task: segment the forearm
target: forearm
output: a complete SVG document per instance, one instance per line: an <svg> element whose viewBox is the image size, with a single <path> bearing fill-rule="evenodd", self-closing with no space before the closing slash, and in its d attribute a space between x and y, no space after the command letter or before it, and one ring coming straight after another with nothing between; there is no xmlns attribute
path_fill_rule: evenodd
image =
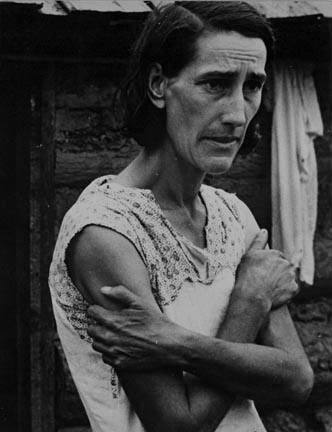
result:
<svg viewBox="0 0 332 432"><path fill-rule="evenodd" d="M292 362L287 353L275 348L246 343L237 343L220 340L213 340L197 335L188 334L183 336L183 343L186 347L182 355L183 362L182 367L186 370L199 376L208 383L212 383L224 390L252 399L264 399L268 398L270 402L282 400L292 396L289 392L293 374Z"/></svg>
<svg viewBox="0 0 332 432"><path fill-rule="evenodd" d="M254 341L264 322L268 309L268 305L260 302L252 301L250 305L242 300L232 296L228 308L226 315L217 333L217 338L229 341L246 343ZM223 381L218 363L215 365L205 358L202 366L197 362L192 361L196 356L190 349L191 343L184 342L183 346L187 348L188 357L186 357L184 369L200 378L201 382L213 385L214 389L218 389L220 396L226 398L229 402L233 400L237 392L230 386L226 388L223 385ZM196 384L188 386L188 395L198 393ZM205 344L212 341L203 337Z"/></svg>
<svg viewBox="0 0 332 432"><path fill-rule="evenodd" d="M170 357L170 363L176 364L178 357L173 347L179 347L179 356L185 355L185 364L177 365L200 377L208 378L209 383L205 383L201 380L186 380L177 376L177 382L173 382L172 401L169 401L169 390L159 399L166 401L170 418L177 417L176 423L182 425L183 430L214 431L217 426L227 412L233 401L236 393L229 385L227 389L221 385L216 387L215 376L220 382L220 363L213 364L209 361L200 363L204 355L204 349L200 350L197 358L194 352L200 343L215 341L215 339L203 337L196 341L196 335L175 324L167 333L167 349L163 350L165 357L169 351ZM268 311L264 305L254 302L249 309L247 303L232 298L226 317L218 332L218 336L242 342L254 341ZM141 387L136 384L142 380L143 376L125 372L120 372L120 378L126 390L130 395L138 413L143 411L149 405L146 400L146 394L138 394L137 389ZM149 396L153 395L155 391L163 391L158 385L158 390L152 390L154 383L152 374L144 374ZM216 369L207 375L203 372L212 366ZM210 343L208 343L209 355L214 356ZM197 374L193 366L199 367L201 373ZM197 361L193 363L194 356ZM175 374L175 370L173 370L173 379ZM242 314L246 311L245 317ZM177 416L180 415L181 421Z"/></svg>
<svg viewBox="0 0 332 432"><path fill-rule="evenodd" d="M148 372L137 372L118 371L120 380L138 414L142 414L147 430L155 431L156 421L160 426L160 432L171 430L185 432L213 432L226 414L234 400L234 396L225 390L214 386L194 377L184 377L183 370L176 368L155 369ZM169 331L167 341L174 347L179 346L182 342L177 331ZM177 359L176 353L173 351L173 359L167 358L167 348L164 352L165 363L176 365ZM160 423L160 417L164 412L167 416ZM183 329L175 324L170 329ZM161 401L162 407L156 407L156 402ZM154 405L154 414L150 409ZM146 419L150 420L150 425L146 423ZM150 410L149 415L144 412ZM157 418L152 418L155 413Z"/></svg>
<svg viewBox="0 0 332 432"><path fill-rule="evenodd" d="M217 337L223 339L211 338L182 329L178 336L179 344L177 349L179 361L183 369L200 377L206 381L224 390L252 399L268 401L274 403L282 401L289 402L295 401L299 393L298 381L301 381L304 371L301 370L304 361L294 357L288 352L280 347L264 346L251 343L256 340L257 335L265 320L266 314L266 309L256 303L249 305L244 302L237 302L230 305L229 312L219 331ZM279 319L280 312L274 311L271 315L271 324Z"/></svg>
<svg viewBox="0 0 332 432"><path fill-rule="evenodd" d="M229 409L237 392L229 384L228 388L223 387L222 370L228 373L225 365L231 363L230 359L225 358L225 364L221 365L220 360L214 362L213 360L220 356L220 351L226 348L222 346L212 348L216 339L198 335L174 324L167 333L167 342L162 351L166 354L168 350L171 356L164 361L167 362L172 357L170 361L174 365L178 362L182 368L203 378L207 378L208 383L204 384L201 379L188 382L177 369L159 370L138 373L134 372L119 372L120 379L138 414L144 419L147 430L155 430L154 425L161 419L153 417L150 407L156 404L157 400L162 401L162 407L157 407L154 412L160 415L167 412L167 418L163 418L159 423L161 428L194 432L210 432L214 431ZM249 311L246 304L233 301L230 305L227 315L218 333L231 339L250 341L255 339L264 320L265 312L260 305L253 304ZM247 311L245 317L238 318L242 313L242 308ZM216 387L215 377L220 381L220 386ZM209 367L213 368L212 373L208 372ZM228 356L232 355L228 348ZM200 369L198 375L195 368ZM145 411L150 410L149 416ZM204 359L206 353L208 360ZM152 423L147 424L146 419Z"/></svg>
<svg viewBox="0 0 332 432"><path fill-rule="evenodd" d="M147 431L156 432L166 432L170 431L177 432L214 432L228 410L232 400L229 396L225 396L217 390L207 385L197 388L193 386L189 392L182 374L179 370L166 368L147 372L119 372L120 380L136 412L141 419Z"/></svg>
<svg viewBox="0 0 332 432"><path fill-rule="evenodd" d="M267 318L270 311L270 305L266 302L260 299L250 298L252 299L246 299L240 298L233 294L231 297L228 307L226 315L218 330L216 337L225 341L239 343L254 343L259 333Z"/></svg>

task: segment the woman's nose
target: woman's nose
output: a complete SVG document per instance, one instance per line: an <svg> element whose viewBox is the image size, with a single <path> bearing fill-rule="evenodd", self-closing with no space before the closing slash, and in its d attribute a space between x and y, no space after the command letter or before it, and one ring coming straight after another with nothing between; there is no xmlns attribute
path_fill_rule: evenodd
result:
<svg viewBox="0 0 332 432"><path fill-rule="evenodd" d="M245 109L245 102L244 97L242 91L241 92L237 92L232 95L229 99L226 104L226 109L224 105L224 111L222 116L222 123L231 125L235 127L243 126L246 122Z"/></svg>

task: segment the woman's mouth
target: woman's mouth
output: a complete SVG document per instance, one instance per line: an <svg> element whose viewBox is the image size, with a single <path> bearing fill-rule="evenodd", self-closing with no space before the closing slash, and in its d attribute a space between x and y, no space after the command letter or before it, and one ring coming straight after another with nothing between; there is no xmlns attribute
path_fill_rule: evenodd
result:
<svg viewBox="0 0 332 432"><path fill-rule="evenodd" d="M234 144L239 142L239 138L236 136L226 135L228 136L205 136L201 139L206 140L208 140L216 142L222 144L230 144L234 143Z"/></svg>
<svg viewBox="0 0 332 432"><path fill-rule="evenodd" d="M203 137L202 140L206 142L211 146L213 147L215 151L228 151L232 152L237 148L239 147L240 140L238 137L232 136L210 136L206 137Z"/></svg>

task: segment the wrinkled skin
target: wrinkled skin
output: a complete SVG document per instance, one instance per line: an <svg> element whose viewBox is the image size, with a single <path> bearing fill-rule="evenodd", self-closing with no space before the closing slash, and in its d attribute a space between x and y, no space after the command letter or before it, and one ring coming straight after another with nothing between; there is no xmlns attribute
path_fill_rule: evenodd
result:
<svg viewBox="0 0 332 432"><path fill-rule="evenodd" d="M94 340L93 348L102 353L105 362L115 366L125 391L147 430L156 431L155 424L161 425L158 430L169 431L177 424L179 431L214 431L228 409L234 395L251 399L273 402L304 400L312 384L312 373L286 307L277 307L288 302L297 290L292 267L278 252L266 250L267 233L259 233L252 248L243 259L238 269L235 287L231 296L226 315L214 337L193 332L172 322L160 311L152 294L148 270L133 245L121 235L104 228L90 226L81 234L72 268L76 271L77 280L98 306L92 306L88 311L99 324L88 329ZM242 144L248 125L259 108L265 72L266 49L261 39L245 37L235 32L207 33L198 39L196 57L174 78L165 77L157 65L151 70L149 96L156 108L166 110L166 124L160 131L160 146L151 155L144 151L114 180L124 186L151 190L165 215L176 230L198 247L204 247L204 228L206 220L206 210L200 201L198 193L206 173L224 173L230 168ZM245 219L245 246L247 251L259 229L249 209ZM197 386L184 380L183 371L193 374L201 384Z"/></svg>
<svg viewBox="0 0 332 432"><path fill-rule="evenodd" d="M171 343L171 336L176 324L168 320L166 316L150 306L146 302L123 286L103 287L103 293L120 305L120 309L110 316L107 310L99 306L90 306L89 315L95 319L98 324L89 327L89 335L94 338L93 348L102 353L104 362L113 366L120 370L148 370L160 367L164 365L177 366L175 359L173 364L168 352L164 352L162 348ZM232 296L247 299L260 297L267 305L266 310L277 308L286 303L297 293L298 288L293 267L283 256L280 251L264 249L266 242L266 233L261 232L257 236L247 253L243 258L237 272L237 279Z"/></svg>
<svg viewBox="0 0 332 432"><path fill-rule="evenodd" d="M164 79L164 93L163 106L166 110L166 144L174 149L174 153L181 158L181 164L185 163L205 173L222 173L227 171L231 166L237 153L242 145L247 127L259 108L261 102L262 90L265 78L266 47L261 39L247 38L234 32L208 34L200 38L197 43L200 54L175 77Z"/></svg>

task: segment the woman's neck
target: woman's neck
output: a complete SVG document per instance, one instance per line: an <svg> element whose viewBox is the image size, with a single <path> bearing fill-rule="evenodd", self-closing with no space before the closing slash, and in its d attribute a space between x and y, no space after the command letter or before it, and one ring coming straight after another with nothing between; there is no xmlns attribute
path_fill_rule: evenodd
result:
<svg viewBox="0 0 332 432"><path fill-rule="evenodd" d="M184 207L190 208L194 204L204 178L204 173L196 169L191 165L179 158L174 152L171 146L164 146L152 152L147 152L144 148L140 153L125 170L120 173L117 177L117 181L125 185L145 189L151 189L161 206L166 209L172 209Z"/></svg>

